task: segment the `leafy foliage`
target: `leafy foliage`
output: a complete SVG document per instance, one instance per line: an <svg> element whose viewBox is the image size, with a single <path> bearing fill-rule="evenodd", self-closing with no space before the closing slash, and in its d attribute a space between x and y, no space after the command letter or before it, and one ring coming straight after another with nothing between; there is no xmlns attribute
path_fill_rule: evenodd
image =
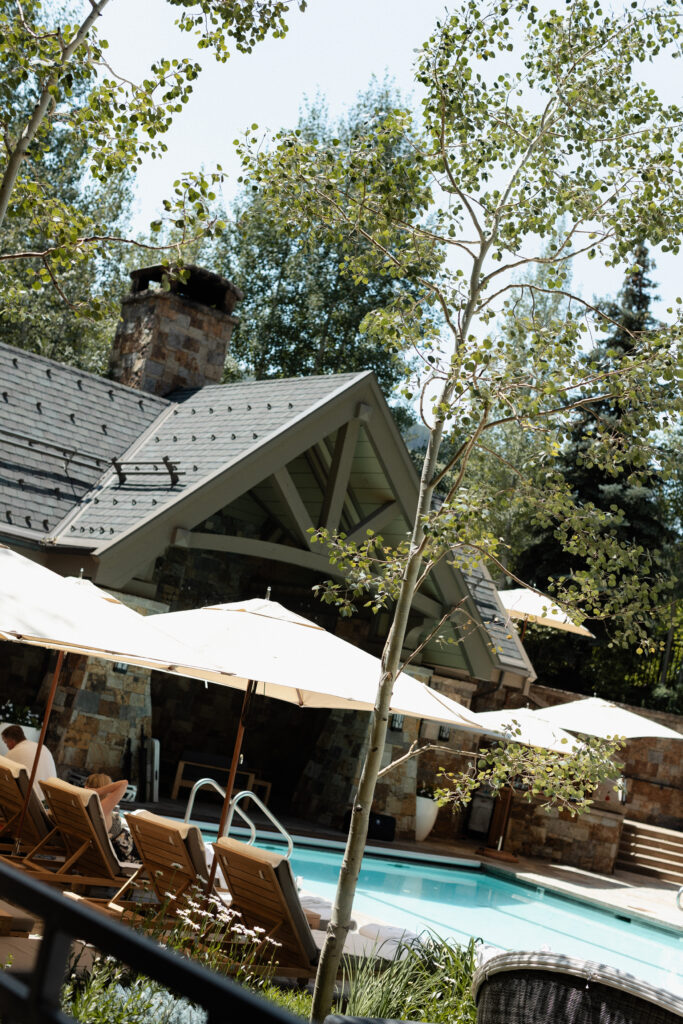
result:
<svg viewBox="0 0 683 1024"><path fill-rule="evenodd" d="M474 455L486 448L488 439L520 431L529 442L516 473L515 500L536 529L552 529L561 547L582 566L557 588L556 598L576 619L611 620L618 641L649 650L648 615L664 582L660 566L648 551L619 534L620 512L580 503L557 466L580 411L607 403L617 412L615 431L598 431L590 460L605 472L650 465L659 431L678 415L683 403L679 319L641 335L615 367L599 362L590 341L610 321L602 310L571 291L569 269L577 256L630 266L634 238L678 253L683 219L681 112L643 81L642 67L661 56L679 55L681 5L673 0L605 12L597 0L583 0L543 13L522 0L496 5L460 0L418 52L414 74L423 94L419 144L402 157L401 142L416 132L408 111L395 110L374 133L346 150L281 132L270 151L242 147L247 173L273 215L306 224L333 224L346 235L344 268L358 280L378 272L414 287L399 290L390 305L367 316L364 326L374 340L417 361L403 394L418 401L429 432L414 523L406 549L377 562L377 548L349 552L366 603L394 608L335 907L317 978L313 1017L321 1020L327 1010L350 913L386 731L389 705L414 596L439 562L473 570L483 563L504 574L504 544L495 528L495 493L469 484ZM519 295L563 297L568 302L550 317L518 305ZM331 589L326 597L350 611L357 597ZM545 281L519 280L520 272L543 264ZM445 465L439 461L443 439L453 440L453 452ZM344 537L331 539L335 557L343 558ZM447 479L442 500L434 501L436 489Z"/></svg>
<svg viewBox="0 0 683 1024"><path fill-rule="evenodd" d="M668 523L665 495L665 471L671 461L662 435L644 450L621 425L619 407L607 398L577 411L566 446L557 461L557 467L579 506L609 516L611 534L625 545L647 551L659 578L651 594L647 626L650 637L656 642L671 619L675 583L674 532ZM609 621L592 625L598 641L590 644L571 635L549 638L546 630L535 630L529 638L528 651L543 668L544 682L568 689L620 699L638 699L637 686L628 687L627 676L638 676L638 656L631 650L615 650L610 638ZM606 318L607 331L590 354L596 365L610 371L617 370L646 333L653 334L659 326L650 313L654 285L650 276L652 266L646 247L638 244L633 253L634 264L616 301L603 302L600 307ZM514 570L522 578L547 591L571 580L577 571L586 567L580 552L568 553L557 539L552 526L540 532L517 557ZM615 445L626 446L622 458L613 461L609 450ZM619 586L619 568L613 569Z"/></svg>
<svg viewBox="0 0 683 1024"><path fill-rule="evenodd" d="M165 135L187 102L202 67L187 57L154 60L146 77L139 84L122 78L107 62L107 42L99 36L96 22L110 0L89 0L80 22L70 8L57 9L41 0L0 0L0 124L4 148L0 162L0 226L4 227L0 252L0 281L6 318L17 319L30 289L53 287L67 293L83 266L92 280L109 257L118 258L118 244L141 244L117 233L116 218L102 219L99 207L83 201L83 189L73 190L73 183L92 182L91 197L127 180L146 157L161 157L166 150ZM181 8L179 22L182 29L199 33L200 48L210 48L220 61L228 59L230 40L245 53L269 34L284 35L287 0L169 0L170 6ZM164 221L179 231L179 242L163 253L165 262L180 261L181 244L196 233L220 230L211 212L222 170L209 173L189 171L175 182L172 196L164 201L164 218L151 224L153 235L161 231ZM103 309L92 302L87 314L93 318ZM26 265L25 271L12 272L17 262ZM76 309L85 304L81 294Z"/></svg>
<svg viewBox="0 0 683 1024"><path fill-rule="evenodd" d="M545 808L559 807L577 815L588 809L592 803L591 796L600 783L617 775L620 767L614 758L622 743L617 737L607 740L588 737L574 751L562 753L524 745L513 740L521 731L518 727L512 729L513 739L471 755L471 769L457 773L441 769L442 784L435 794L440 802L463 806L467 804L476 790L485 787L495 796L513 784L523 792L527 801L541 800Z"/></svg>
<svg viewBox="0 0 683 1024"><path fill-rule="evenodd" d="M368 313L389 303L399 288L407 285L378 272L360 277L343 272L350 240L348 229L340 232L335 224L302 222L281 215L262 199L258 191L246 188L236 203L225 233L204 245L199 259L207 260L243 289L245 297L240 306L240 323L231 340L231 357L236 361L239 372L255 379L373 370L388 399L405 373L404 361L358 329ZM373 136L401 102L391 83L375 81L338 123L333 124L321 99L309 104L300 117L294 135L313 144L347 151ZM396 145L407 156L410 139L399 140ZM383 157L388 163L396 159L399 154L390 149ZM356 246L368 248L365 241L356 239Z"/></svg>

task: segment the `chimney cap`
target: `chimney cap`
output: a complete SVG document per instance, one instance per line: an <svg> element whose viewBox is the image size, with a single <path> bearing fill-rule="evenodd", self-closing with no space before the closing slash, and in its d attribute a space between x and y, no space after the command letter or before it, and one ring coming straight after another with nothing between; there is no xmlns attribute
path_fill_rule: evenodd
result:
<svg viewBox="0 0 683 1024"><path fill-rule="evenodd" d="M136 294L147 290L151 282L161 283L165 277L169 280L171 293L182 296L192 301L230 313L234 310L235 306L243 297L243 293L231 282L222 276L196 265L187 265L182 269L190 273L186 280L182 280L168 267L159 264L132 271L130 275L132 281L131 294Z"/></svg>

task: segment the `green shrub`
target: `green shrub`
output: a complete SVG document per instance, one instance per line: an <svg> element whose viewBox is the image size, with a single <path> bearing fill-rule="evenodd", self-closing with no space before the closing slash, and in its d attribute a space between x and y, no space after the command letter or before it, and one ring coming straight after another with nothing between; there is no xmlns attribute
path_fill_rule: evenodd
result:
<svg viewBox="0 0 683 1024"><path fill-rule="evenodd" d="M452 945L436 936L423 934L418 943L404 945L402 956L378 970L377 959L371 958L345 963L344 977L349 993L344 1012L351 1016L381 1017L448 1024L476 1024L476 1010L470 992L470 987L476 963L476 942L472 938L466 946Z"/></svg>

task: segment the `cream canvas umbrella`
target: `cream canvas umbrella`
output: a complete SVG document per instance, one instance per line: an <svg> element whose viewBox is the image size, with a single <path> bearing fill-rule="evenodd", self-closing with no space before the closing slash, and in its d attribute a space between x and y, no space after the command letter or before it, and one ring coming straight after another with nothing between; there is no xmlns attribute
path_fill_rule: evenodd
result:
<svg viewBox="0 0 683 1024"><path fill-rule="evenodd" d="M614 736L627 738L654 737L670 739L683 739L682 734L655 721L600 698L590 697L536 710L532 713L544 721L575 733L606 738Z"/></svg>
<svg viewBox="0 0 683 1024"><path fill-rule="evenodd" d="M223 832L236 774L250 700L256 694L282 700L304 707L370 711L374 707L381 665L378 659L273 601L254 599L155 616L155 625L175 637L187 637L202 659L230 670L234 674L226 683L245 690L245 697L237 733L218 834ZM478 715L402 672L395 681L390 709L392 713L444 722L455 728L482 733ZM218 682L227 681L207 671L204 678Z"/></svg>
<svg viewBox="0 0 683 1024"><path fill-rule="evenodd" d="M531 622L541 625L574 633L581 636L592 637L592 633L584 627L573 622L570 618L552 598L537 593L527 588L523 587L514 589L497 591L504 608L512 618L523 620L524 624L522 634L523 639L527 623Z"/></svg>
<svg viewBox="0 0 683 1024"><path fill-rule="evenodd" d="M34 781L65 653L72 652L160 670L180 672L187 668L194 676L203 674L192 651L176 639L156 630L151 622L86 581L70 581L4 546L0 546L0 640L13 641L56 650L59 654L51 683L39 740L30 777L29 794ZM22 812L17 832L20 837L24 816Z"/></svg>
<svg viewBox="0 0 683 1024"><path fill-rule="evenodd" d="M275 601L253 599L185 611L155 615L153 620L155 627L173 637L185 637L207 668L201 678L246 690L251 680L253 693L305 707L351 710L373 710L381 666L379 659L329 632L314 622L290 611ZM462 729L481 732L478 715L405 673L401 673L395 681L390 709L392 713L444 722ZM211 672L211 664L230 670L230 677L224 681L221 672Z"/></svg>
<svg viewBox="0 0 683 1024"><path fill-rule="evenodd" d="M0 639L19 642L65 652L71 652L163 670L172 670L179 665L191 666L200 674L191 649L180 641L156 630L151 619L144 617L87 581L68 580L4 546L0 546Z"/></svg>
<svg viewBox="0 0 683 1024"><path fill-rule="evenodd" d="M561 753L569 753L576 749L579 745L577 740L558 725L538 717L537 713L527 708L520 708L478 713L478 721L489 728L493 735L501 734L506 741L545 749Z"/></svg>

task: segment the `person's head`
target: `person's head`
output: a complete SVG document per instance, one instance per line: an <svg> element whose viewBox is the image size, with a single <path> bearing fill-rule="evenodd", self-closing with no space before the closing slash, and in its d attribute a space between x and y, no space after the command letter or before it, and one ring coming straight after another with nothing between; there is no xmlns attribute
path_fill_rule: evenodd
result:
<svg viewBox="0 0 683 1024"><path fill-rule="evenodd" d="M18 725L11 725L2 731L2 738L6 745L8 750L12 750L17 744L26 740L26 737L22 728Z"/></svg>
<svg viewBox="0 0 683 1024"><path fill-rule="evenodd" d="M104 773L94 773L87 778L84 784L84 788L93 789L99 789L112 783L112 778L108 775Z"/></svg>

